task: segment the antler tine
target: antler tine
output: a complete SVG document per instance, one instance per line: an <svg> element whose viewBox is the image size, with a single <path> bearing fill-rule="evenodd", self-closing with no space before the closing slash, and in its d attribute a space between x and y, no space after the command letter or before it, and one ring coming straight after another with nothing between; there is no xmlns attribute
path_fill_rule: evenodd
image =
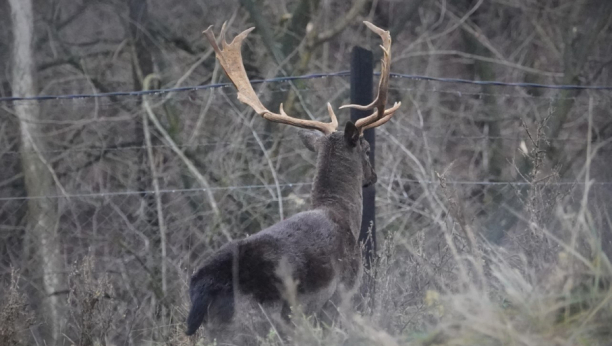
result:
<svg viewBox="0 0 612 346"><path fill-rule="evenodd" d="M222 25L222 26L221 30L219 34L219 38L222 43L224 50L227 45L227 40L226 42L225 36L227 28L226 24L228 23L226 22L225 21ZM246 30L252 30L255 28L253 27L248 29Z"/></svg>
<svg viewBox="0 0 612 346"><path fill-rule="evenodd" d="M395 102L392 108L388 109L384 111L384 115L383 117L368 125L363 126L362 132L368 129L377 127L384 124L385 123L392 117L397 109L401 106L401 102ZM378 115L378 111L374 114Z"/></svg>
<svg viewBox="0 0 612 346"><path fill-rule="evenodd" d="M274 113L265 108L254 91L248 78L242 61L241 48L242 42L255 27L249 28L238 35L228 44L225 40L225 24L224 22L220 35L221 42L223 49L218 46L216 39L211 26L203 32L206 37L215 51L218 60L226 74L238 92L238 100L254 109L257 114L270 121L276 122L309 129L321 131L325 134L329 134L334 132L338 125L337 119L328 103L328 109L331 120L330 123L294 118L289 116L285 113L281 103L279 113Z"/></svg>
<svg viewBox="0 0 612 346"><path fill-rule="evenodd" d="M383 44L380 46L383 51L383 57L381 60L381 75L378 88L378 94L373 102L365 106L352 104L341 106L340 109L349 108L353 108L361 110L368 110L376 108L376 111L369 116L358 120L355 125L362 131L371 128L379 126L387 122L393 115L396 110L401 106L401 102L396 102L392 108L385 110L388 92L390 74L391 52L391 45L392 41L389 31L384 30L365 20L364 24L371 30L377 34L382 38Z"/></svg>

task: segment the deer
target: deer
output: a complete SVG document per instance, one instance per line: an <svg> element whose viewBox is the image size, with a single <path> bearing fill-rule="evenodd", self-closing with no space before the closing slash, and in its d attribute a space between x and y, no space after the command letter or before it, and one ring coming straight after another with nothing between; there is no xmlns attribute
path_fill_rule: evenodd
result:
<svg viewBox="0 0 612 346"><path fill-rule="evenodd" d="M375 111L371 114L354 122L348 121L342 131L337 131L338 121L331 105L327 103L330 123L287 116L281 103L279 113L274 113L264 107L251 85L243 64L241 50L242 43L254 27L241 32L228 44L225 39L225 23L220 32L221 49L210 25L203 33L213 48L223 70L238 92L237 98L266 120L301 128L299 136L306 148L316 153L316 170L311 192L311 208L283 220L246 238L229 242L213 253L191 277L189 288L191 306L187 319L186 335L193 335L202 324L211 332L233 334L244 328L241 321L260 312L286 322L290 319L291 302L283 288L285 281L279 271L282 267L295 285L294 301L306 315L315 314L338 302L342 294L353 294L360 283L363 271L361 248L358 240L362 219L362 188L377 182L377 176L369 160L370 145L363 137L363 132L388 122L402 103L398 102L386 110L390 74L391 48L390 33L364 20L367 27L382 38L381 73L377 96L369 105L348 104L340 107Z"/></svg>

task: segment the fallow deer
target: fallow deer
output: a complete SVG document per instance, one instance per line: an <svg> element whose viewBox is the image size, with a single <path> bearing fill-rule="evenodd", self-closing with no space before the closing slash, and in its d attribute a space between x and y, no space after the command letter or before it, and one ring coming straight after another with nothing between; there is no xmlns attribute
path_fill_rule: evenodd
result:
<svg viewBox="0 0 612 346"><path fill-rule="evenodd" d="M239 320L253 311L261 311L286 320L290 310L278 272L279 266L286 265L291 269L291 279L297 283L295 301L305 314L317 313L331 299L338 299L340 292L349 292L358 286L362 273L361 253L358 241L362 217L362 187L375 183L377 178L368 158L369 144L362 136L363 131L387 123L401 104L397 102L389 109L385 109L390 72L391 50L391 38L389 33L368 22L364 22L370 30L381 36L383 54L378 94L370 105L346 105L339 108L376 109L372 114L353 123L347 122L343 132L336 131L338 123L331 105L327 104L331 123L289 117L280 105L280 113L273 113L264 107L251 86L242 62L241 44L254 27L240 33L229 45L224 39L225 23L220 34L223 50L218 45L210 26L204 33L213 48L224 71L238 91L238 100L249 106L265 119L315 131L300 130L300 137L307 148L317 153L316 172L312 189L312 209L299 213L244 239L233 241L221 248L206 260L205 264L192 276L190 284L191 309L188 316L186 335L193 335L203 322L211 330L228 330L229 326L244 328Z"/></svg>

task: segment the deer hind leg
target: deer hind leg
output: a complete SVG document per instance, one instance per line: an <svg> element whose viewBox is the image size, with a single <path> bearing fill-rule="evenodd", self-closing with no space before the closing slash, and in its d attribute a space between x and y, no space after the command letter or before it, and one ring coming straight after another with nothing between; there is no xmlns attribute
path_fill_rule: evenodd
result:
<svg viewBox="0 0 612 346"><path fill-rule="evenodd" d="M338 289L326 303L323 306L316 314L316 320L321 326L326 327L330 327L335 324L338 319L339 315L339 309L342 302L341 294L340 294Z"/></svg>
<svg viewBox="0 0 612 346"><path fill-rule="evenodd" d="M287 301L283 301L282 307L281 310L281 319L288 325L292 324L291 323L291 316L292 312L291 310L290 303Z"/></svg>
<svg viewBox="0 0 612 346"><path fill-rule="evenodd" d="M236 301L236 313L231 328L234 338L233 343L237 345L246 345L257 344L255 341L268 338L272 331L282 337L287 329L287 323L283 316L283 301L278 301L259 303L252 296L238 293Z"/></svg>

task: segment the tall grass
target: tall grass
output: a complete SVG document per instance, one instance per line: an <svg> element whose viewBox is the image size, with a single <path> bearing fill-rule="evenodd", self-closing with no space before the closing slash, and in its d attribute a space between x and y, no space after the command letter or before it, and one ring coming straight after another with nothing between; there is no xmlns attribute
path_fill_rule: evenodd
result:
<svg viewBox="0 0 612 346"><path fill-rule="evenodd" d="M19 282L21 277L18 271L13 269L11 273L10 283L7 290L3 293L3 299L0 299L0 345L27 345L28 328L32 325L34 321L33 314L27 303L25 296L19 289Z"/></svg>

